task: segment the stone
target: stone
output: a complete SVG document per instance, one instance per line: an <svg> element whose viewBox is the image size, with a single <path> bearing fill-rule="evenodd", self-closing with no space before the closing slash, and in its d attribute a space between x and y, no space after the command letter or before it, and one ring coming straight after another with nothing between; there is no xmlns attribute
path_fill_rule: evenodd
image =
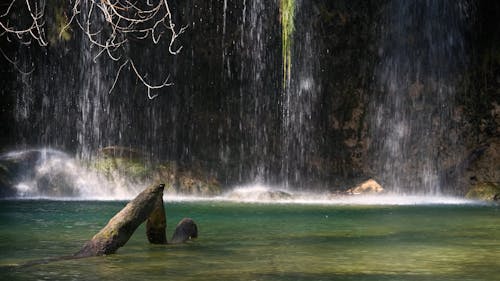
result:
<svg viewBox="0 0 500 281"><path fill-rule="evenodd" d="M487 201L499 201L500 199L500 184L497 183L487 182L476 183L473 187L472 186L466 195L466 198Z"/></svg>
<svg viewBox="0 0 500 281"><path fill-rule="evenodd" d="M176 244L183 243L192 239L198 237L198 229L196 223L190 218L183 218L178 224L171 240L169 243L172 244Z"/></svg>
<svg viewBox="0 0 500 281"><path fill-rule="evenodd" d="M373 179L370 179L352 188L347 190L348 195L349 194L355 195L366 194L375 194L380 193L384 191L383 187Z"/></svg>
<svg viewBox="0 0 500 281"><path fill-rule="evenodd" d="M258 199L261 200L285 200L292 199L293 195L289 193L284 191L278 191L267 191L262 193L258 195Z"/></svg>

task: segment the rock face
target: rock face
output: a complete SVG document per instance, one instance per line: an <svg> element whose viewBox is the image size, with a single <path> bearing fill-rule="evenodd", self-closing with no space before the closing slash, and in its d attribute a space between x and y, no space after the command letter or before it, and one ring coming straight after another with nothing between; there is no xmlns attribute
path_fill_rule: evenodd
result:
<svg viewBox="0 0 500 281"><path fill-rule="evenodd" d="M484 183L479 183L473 186L466 195L466 198L471 199L475 199L487 201L500 201L500 185L498 184L493 183L489 182L482 182Z"/></svg>
<svg viewBox="0 0 500 281"><path fill-rule="evenodd" d="M139 225L143 223L158 206L157 202L163 195L164 184L150 186L142 192L134 199L130 202L108 222L108 224L83 246L81 250L73 256L77 257L100 256L114 253L127 242Z"/></svg>
<svg viewBox="0 0 500 281"><path fill-rule="evenodd" d="M91 165L94 169L108 178L113 181L118 182L123 179L135 184L140 184L147 183L152 181L165 183L165 193L176 194L204 196L220 195L221 191L220 183L216 179L201 168L194 167L180 167L174 162L166 162L158 164L149 164L145 159L140 157L141 153L134 149L120 150L116 147L111 147L114 149L109 148L103 149L101 157L95 160ZM129 157L126 155L134 155Z"/></svg>
<svg viewBox="0 0 500 281"><path fill-rule="evenodd" d="M39 150L26 150L28 151L14 152L0 155L0 198L11 197L16 197L17 191L14 186L17 182L20 177L27 177L33 174L33 168L41 158L42 154Z"/></svg>
<svg viewBox="0 0 500 281"><path fill-rule="evenodd" d="M383 187L373 179L370 179L366 181L357 186L354 187L348 190L347 191L348 194L356 195L365 194L375 194L380 193L384 191Z"/></svg>
<svg viewBox="0 0 500 281"><path fill-rule="evenodd" d="M484 147L484 151L478 156L476 160L472 162L466 171L465 175L469 180L469 186L473 186L477 183L491 182L496 184L500 183L500 139L493 139Z"/></svg>

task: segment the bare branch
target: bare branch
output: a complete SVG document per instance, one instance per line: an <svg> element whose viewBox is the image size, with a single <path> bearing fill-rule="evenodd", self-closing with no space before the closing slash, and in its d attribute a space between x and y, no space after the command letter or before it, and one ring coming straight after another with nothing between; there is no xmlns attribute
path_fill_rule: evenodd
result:
<svg viewBox="0 0 500 281"><path fill-rule="evenodd" d="M126 46L130 38L141 40L147 40L150 36L152 44L158 44L166 32L170 34L168 45L169 54L176 55L182 50L182 46L175 48L175 43L178 37L185 32L187 26L177 28L173 20L170 7L167 0L148 0L144 3L140 1L120 0L87 0L83 2L79 0L70 0L71 8L68 22L64 24L59 32L59 37L75 23L90 43L91 47L97 48L97 52L93 58L94 63L104 52L111 61L124 61L120 66L109 93L114 89L122 69L129 63L137 77L148 90L148 97L153 100L157 95L151 96L150 90L170 86L169 77L160 85L152 85L146 82L143 76L138 71L130 57L122 55L127 53ZM16 0L11 0L6 11L1 14L0 18L6 18L13 12L15 3L25 8L31 21L29 26L17 29L9 25L9 21L5 22L0 21L0 36L6 36L9 41L9 34L13 35L18 38L21 44L29 45L33 39L42 47L49 45L45 33L45 12L46 0L25 0L21 3Z"/></svg>

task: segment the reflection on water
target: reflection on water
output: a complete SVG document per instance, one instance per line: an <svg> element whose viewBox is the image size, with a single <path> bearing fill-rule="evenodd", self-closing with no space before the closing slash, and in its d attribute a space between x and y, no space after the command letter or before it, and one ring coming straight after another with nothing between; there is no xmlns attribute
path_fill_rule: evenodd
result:
<svg viewBox="0 0 500 281"><path fill-rule="evenodd" d="M147 244L144 227L139 228L128 244L112 256L73 260L64 260L27 267L3 267L0 273L0 280L228 280L493 280L497 273L500 256L499 206L459 205L388 206L276 204L255 204L209 201L205 202L167 202L167 214L170 224L169 233L173 232L173 224L185 216L193 217L199 225L200 239L185 245L168 246ZM2 201L0 205L0 266L20 264L37 259L67 255L77 251L81 245L103 226L112 215L124 206L125 202Z"/></svg>

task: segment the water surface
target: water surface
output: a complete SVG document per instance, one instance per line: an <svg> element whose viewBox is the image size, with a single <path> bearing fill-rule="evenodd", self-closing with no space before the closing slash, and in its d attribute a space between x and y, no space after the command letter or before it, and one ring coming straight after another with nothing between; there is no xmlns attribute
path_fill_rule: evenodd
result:
<svg viewBox="0 0 500 281"><path fill-rule="evenodd" d="M84 242L104 226L110 217L124 206L126 202L108 202L23 200L19 201L0 201L0 280L309 280L500 280L500 214L498 205L427 205L405 206L375 205L268 204L208 201L196 202L167 202L166 206L170 236L176 223L183 217L193 217L199 226L199 239L191 243L173 246L153 245L148 244L143 226L137 230L127 245L111 256L73 260L67 259L26 266L31 261L67 255L76 252Z"/></svg>

